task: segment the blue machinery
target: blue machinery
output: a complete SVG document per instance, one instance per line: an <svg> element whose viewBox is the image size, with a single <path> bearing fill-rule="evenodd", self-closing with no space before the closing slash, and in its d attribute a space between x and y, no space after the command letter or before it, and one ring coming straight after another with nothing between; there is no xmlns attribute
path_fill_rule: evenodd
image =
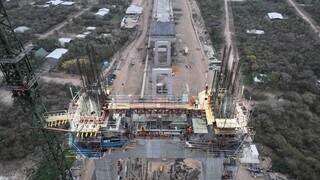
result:
<svg viewBox="0 0 320 180"><path fill-rule="evenodd" d="M124 146L129 143L129 140L123 139L117 137L101 138L101 140L89 142L85 142L75 141L74 136L74 135L70 133L69 136L69 146L75 153L75 154L83 157L94 158L98 158L102 157L103 153L106 149L115 148L120 148Z"/></svg>

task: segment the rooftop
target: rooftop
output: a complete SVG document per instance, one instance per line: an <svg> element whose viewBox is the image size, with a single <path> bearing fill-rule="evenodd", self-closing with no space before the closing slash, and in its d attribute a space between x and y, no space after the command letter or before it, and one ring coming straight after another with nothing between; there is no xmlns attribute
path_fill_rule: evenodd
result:
<svg viewBox="0 0 320 180"><path fill-rule="evenodd" d="M95 15L100 16L104 16L108 14L109 14L109 12L110 10L106 8L101 8L101 10L100 8L96 14L95 12Z"/></svg>
<svg viewBox="0 0 320 180"><path fill-rule="evenodd" d="M56 49L48 55L47 54L46 58L50 58L59 59L65 54L68 52L68 49L63 48L59 48L57 49Z"/></svg>
<svg viewBox="0 0 320 180"><path fill-rule="evenodd" d="M133 4L129 6L126 11L126 14L136 14L134 15L138 14L142 14L143 8L141 6L135 5L134 6Z"/></svg>
<svg viewBox="0 0 320 180"><path fill-rule="evenodd" d="M20 26L16 28L15 27L14 32L19 33L23 33L29 30L30 30L30 28L26 26Z"/></svg>
<svg viewBox="0 0 320 180"><path fill-rule="evenodd" d="M268 16L271 20L274 19L284 19L284 16L283 18L282 14L275 12L270 12L269 14L268 12Z"/></svg>

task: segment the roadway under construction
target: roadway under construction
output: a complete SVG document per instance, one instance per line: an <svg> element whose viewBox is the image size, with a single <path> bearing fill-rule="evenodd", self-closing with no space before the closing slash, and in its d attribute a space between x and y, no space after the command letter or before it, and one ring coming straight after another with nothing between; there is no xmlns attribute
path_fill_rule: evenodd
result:
<svg viewBox="0 0 320 180"><path fill-rule="evenodd" d="M88 63L77 62L83 84L80 90L72 93L73 98L67 110L56 112L44 112L44 129L68 134L68 143L70 147L76 154L78 159L95 158L95 170L91 172L96 179L103 179L102 177L109 179L155 179L161 179L159 174L163 175L162 179L170 178L164 175L162 171L168 171L171 179L185 178L190 179L217 179L224 176L222 166L224 157L237 157L242 145L250 135L250 130L247 126L249 113L240 100L241 96L238 83L238 65L229 61L231 47L225 47L221 60L215 58L209 60L212 66L210 70L213 75L206 85L198 88L203 89L196 94L189 94L173 95L174 84L172 67L175 62L172 58L177 50L173 7L171 0L154 0L151 26L145 49L146 53L146 69L149 69L143 77L142 95L128 94L119 95L116 89L111 89L103 79L101 70L97 66L94 50L88 44ZM167 161L167 165L171 170L163 170L164 165L155 165L160 160ZM198 161L202 166L196 168L188 164L191 160ZM158 169L151 172L149 172L152 165ZM189 53L186 46L185 51L183 57ZM182 168L191 166L187 171ZM145 84L152 82L150 87Z"/></svg>

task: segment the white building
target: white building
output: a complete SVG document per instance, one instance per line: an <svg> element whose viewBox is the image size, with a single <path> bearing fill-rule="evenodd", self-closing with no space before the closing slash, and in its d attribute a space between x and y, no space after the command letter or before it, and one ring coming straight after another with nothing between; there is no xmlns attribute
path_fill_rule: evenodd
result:
<svg viewBox="0 0 320 180"><path fill-rule="evenodd" d="M275 12L272 12L268 13L269 20L270 19L272 20L277 19L284 19L283 15L279 13Z"/></svg>
<svg viewBox="0 0 320 180"><path fill-rule="evenodd" d="M90 26L86 28L86 30L91 31L97 30L96 29L96 27Z"/></svg>
<svg viewBox="0 0 320 180"><path fill-rule="evenodd" d="M65 45L69 43L73 40L71 38L59 38L58 40L61 46L63 47L67 46Z"/></svg>
<svg viewBox="0 0 320 180"><path fill-rule="evenodd" d="M61 5L67 6L71 6L75 4L75 2L69 1L64 1L66 2L62 2Z"/></svg>
<svg viewBox="0 0 320 180"><path fill-rule="evenodd" d="M62 58L62 56L68 52L68 49L62 48L58 48L56 49L46 56L46 59L51 60L57 62Z"/></svg>
<svg viewBox="0 0 320 180"><path fill-rule="evenodd" d="M77 36L76 34L76 38L80 39L84 39L87 35L83 34L78 34Z"/></svg>
<svg viewBox="0 0 320 180"><path fill-rule="evenodd" d="M136 5L132 5L134 4L131 5L127 8L126 13L128 15L138 15L142 14L143 8L143 7Z"/></svg>
<svg viewBox="0 0 320 180"><path fill-rule="evenodd" d="M109 14L110 10L106 8L102 8L100 9L99 9L97 13L94 14L101 17L102 17L108 14Z"/></svg>
<svg viewBox="0 0 320 180"><path fill-rule="evenodd" d="M250 29L246 30L246 33L248 34L252 34L261 35L266 33L262 30L252 29L248 30Z"/></svg>
<svg viewBox="0 0 320 180"><path fill-rule="evenodd" d="M30 30L30 28L25 26L20 26L14 29L15 34L16 33L23 33L29 30Z"/></svg>
<svg viewBox="0 0 320 180"><path fill-rule="evenodd" d="M56 6L62 3L64 1L58 0L51 0L46 3L48 4L52 4L50 5Z"/></svg>

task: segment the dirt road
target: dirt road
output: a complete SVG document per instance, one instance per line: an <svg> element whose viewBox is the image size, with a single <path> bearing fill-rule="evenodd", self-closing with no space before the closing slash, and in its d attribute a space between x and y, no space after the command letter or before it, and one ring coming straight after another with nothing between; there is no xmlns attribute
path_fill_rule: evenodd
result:
<svg viewBox="0 0 320 180"><path fill-rule="evenodd" d="M204 90L207 79L208 62L205 57L201 50L201 46L194 28L192 22L191 10L189 7L188 0L181 0L174 3L173 7L177 9L181 9L181 15L177 21L176 29L177 37L176 44L177 56L177 60L173 64L173 71L175 75L173 79L173 85L174 83L173 92L174 95L180 96L184 93L188 93L190 95L195 95L200 91ZM183 55L182 52L185 47L188 47L189 51L188 55Z"/></svg>
<svg viewBox="0 0 320 180"><path fill-rule="evenodd" d="M320 38L320 28L317 23L313 20L309 14L297 5L297 3L293 0L287 0L288 4L292 6L301 18L307 22L315 33L316 33L319 38Z"/></svg>
<svg viewBox="0 0 320 180"><path fill-rule="evenodd" d="M71 19L76 18L80 16L90 9L93 6L90 6L82 10L81 11L71 15L65 20L62 22L54 26L53 28L46 32L39 35L38 36L39 39L43 39L46 38L51 35L55 33L54 32L59 30L68 24L68 23Z"/></svg>
<svg viewBox="0 0 320 180"><path fill-rule="evenodd" d="M123 94L130 95L128 94L136 95L140 94L141 87L143 74L144 64L143 62L146 51L145 43L147 39L147 34L149 26L149 23L152 5L152 1L144 0L142 2L144 8L140 23L141 30L141 34L130 44L120 53L120 61L118 66L121 70L116 70L115 75L116 73L117 77L112 86L112 90L114 94ZM141 4L140 3L136 1L137 4Z"/></svg>

